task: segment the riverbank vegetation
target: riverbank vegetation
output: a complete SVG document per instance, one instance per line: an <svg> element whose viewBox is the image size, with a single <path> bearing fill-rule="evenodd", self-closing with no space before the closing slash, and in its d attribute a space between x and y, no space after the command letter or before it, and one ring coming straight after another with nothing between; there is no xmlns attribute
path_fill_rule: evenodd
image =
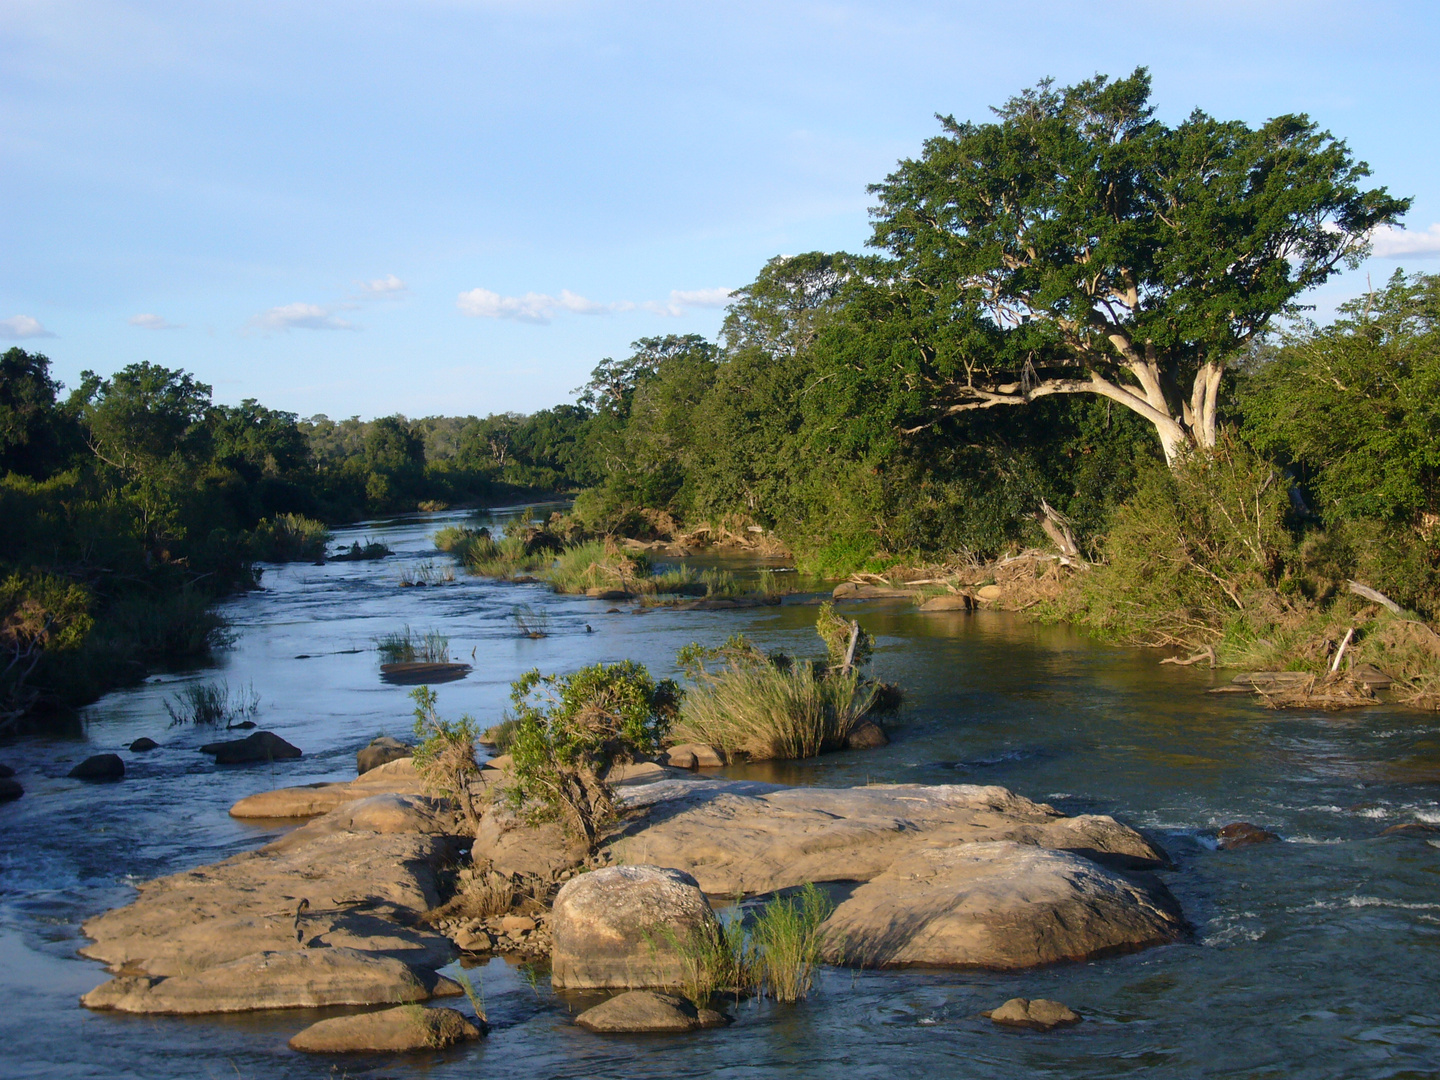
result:
<svg viewBox="0 0 1440 1080"><path fill-rule="evenodd" d="M791 558L802 571L838 577L928 567L1018 580L1017 553L1057 553L1020 605L1120 640L1243 665L1293 666L1325 675L1348 631L1350 660L1381 665L1415 701L1436 700L1440 647L1440 277L1402 274L1343 308L1328 326L1302 321L1304 294L1367 255L1373 230L1399 222L1410 202L1368 184L1369 168L1305 116L1280 116L1256 127L1195 112L1173 126L1156 119L1145 70L1127 77L1023 90L982 123L943 118L940 132L871 189L876 201L870 253L816 252L773 258L732 298L717 342L693 334L640 338L626 357L601 359L575 402L526 416L305 419L248 401L225 407L186 372L135 363L106 379L90 372L63 398L45 357L11 348L0 365L0 725L88 700L160 663L201 656L225 635L212 601L255 582L254 561L315 557L328 522L551 491L576 493L571 511L493 539L484 529L446 529L436 543L478 574L547 580L562 591L642 595L652 602L769 601L779 590L653 561L720 544ZM347 557L384 557L383 545Z"/></svg>

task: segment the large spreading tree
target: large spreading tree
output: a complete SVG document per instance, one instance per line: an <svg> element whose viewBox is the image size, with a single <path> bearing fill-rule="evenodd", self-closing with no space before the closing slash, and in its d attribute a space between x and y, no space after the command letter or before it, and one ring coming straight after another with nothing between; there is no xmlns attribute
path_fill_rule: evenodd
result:
<svg viewBox="0 0 1440 1080"><path fill-rule="evenodd" d="M1154 118L1148 72L1139 68L1127 79L1100 77L1061 90L1046 82L1010 100L989 123L964 123L942 116L944 132L877 186L873 243L894 259L886 280L877 283L903 317L904 331L879 340L917 409L906 421L912 431L967 411L1022 404L1053 394L1101 394L1153 423L1169 462L1214 443L1224 367L1281 316L1296 312L1298 296L1367 255L1373 229L1396 222L1410 202L1362 185L1370 170L1340 141L1302 115L1279 116L1255 128L1195 112L1173 127Z"/></svg>

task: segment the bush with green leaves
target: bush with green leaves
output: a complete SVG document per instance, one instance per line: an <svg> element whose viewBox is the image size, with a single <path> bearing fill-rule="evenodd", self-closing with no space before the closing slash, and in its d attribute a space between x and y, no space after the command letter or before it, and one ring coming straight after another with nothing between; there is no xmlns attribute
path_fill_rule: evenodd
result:
<svg viewBox="0 0 1440 1080"><path fill-rule="evenodd" d="M556 819L593 849L602 828L615 816L614 796L603 776L612 765L658 751L677 714L681 690L672 680L655 680L642 665L629 660L611 664L595 664L566 675L544 675L534 669L512 684L514 728L510 744L512 779L506 792L513 805L540 819Z"/></svg>
<svg viewBox="0 0 1440 1080"><path fill-rule="evenodd" d="M417 742L413 754L414 767L428 793L454 801L472 826L478 819L469 785L480 773L475 754L478 731L474 720L467 715L456 721L446 721L439 716L436 708L438 695L427 686L419 686L408 695L416 702L414 735Z"/></svg>

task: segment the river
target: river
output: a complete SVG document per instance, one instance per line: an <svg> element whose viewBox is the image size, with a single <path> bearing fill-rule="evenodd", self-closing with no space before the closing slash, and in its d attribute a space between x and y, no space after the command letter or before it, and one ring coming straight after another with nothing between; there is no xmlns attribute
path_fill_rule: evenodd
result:
<svg viewBox="0 0 1440 1080"><path fill-rule="evenodd" d="M83 919L133 897L133 883L217 860L277 835L227 816L235 799L271 787L354 777L354 752L377 734L409 735L407 689L381 683L373 639L406 626L448 634L452 656L475 664L469 678L437 687L441 714L498 720L512 680L527 669L568 670L599 660L637 659L666 674L680 645L743 632L765 648L816 654L813 605L707 612L606 613L606 603L465 577L427 588L399 588L401 571L446 566L427 536L461 516L447 513L342 530L337 538L378 537L397 552L384 562L266 567L262 588L224 605L237 637L210 670L164 674L86 709L81 738L21 738L0 746L27 794L0 809L0 1077L268 1078L317 1077L884 1077L916 1071L970 1077L1440 1077L1440 851L1422 838L1378 835L1390 824L1440 821L1440 716L1386 707L1330 715L1269 711L1241 695L1206 695L1226 674L1157 666L1155 654L1105 647L1067 630L1000 613L922 613L901 603L847 606L876 637L875 671L909 691L886 748L728 773L800 784L891 782L1000 784L1069 813L1105 812L1148 832L1176 861L1164 877L1195 927L1191 941L1139 954L1019 974L961 971L823 972L814 995L797 1005L742 1001L730 1028L679 1037L598 1037L571 1026L566 1002L501 958L475 969L494 1027L487 1040L444 1054L331 1061L290 1052L284 1041L314 1016L295 1012L187 1019L90 1013L76 999L108 977L99 964L77 957ZM269 766L218 768L195 749L215 733L171 724L164 706L185 680L219 680L260 695L259 723L304 749L305 757ZM998 1029L978 1015L1013 996L1057 998L1083 1013L1083 1025L1046 1035ZM1218 825L1246 819L1279 833L1283 843L1218 852L1209 836ZM127 760L125 780L90 787L64 777L77 760L114 750ZM535 641L517 635L512 610L523 602L548 618L549 636ZM122 749L141 735L163 744L146 755Z"/></svg>

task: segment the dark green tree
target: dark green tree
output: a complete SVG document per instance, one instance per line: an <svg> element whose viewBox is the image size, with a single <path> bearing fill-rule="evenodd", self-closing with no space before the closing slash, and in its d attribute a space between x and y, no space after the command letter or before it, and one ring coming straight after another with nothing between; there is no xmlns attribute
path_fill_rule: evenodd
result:
<svg viewBox="0 0 1440 1080"><path fill-rule="evenodd" d="M30 353L14 346L0 356L0 476L13 472L36 479L42 479L60 468L80 448L79 430L71 416L57 406L57 396L63 385L51 378L49 359L40 353Z"/></svg>
<svg viewBox="0 0 1440 1080"><path fill-rule="evenodd" d="M1023 404L1051 394L1099 394L1139 414L1154 426L1168 461L1190 448L1215 445L1220 386L1227 364L1279 316L1296 311L1296 297L1367 254L1371 230L1400 218L1410 201L1361 186L1370 169L1304 115L1279 116L1253 129L1241 121L1219 121L1197 110L1174 127L1155 119L1147 71L1117 81L1102 76L1058 90L1048 81L1013 98L986 124L941 117L944 132L872 190L879 198L872 242L895 259L882 284L902 310L901 331L875 343L868 360L870 380L902 385L923 404L903 421L911 430L971 410Z"/></svg>

